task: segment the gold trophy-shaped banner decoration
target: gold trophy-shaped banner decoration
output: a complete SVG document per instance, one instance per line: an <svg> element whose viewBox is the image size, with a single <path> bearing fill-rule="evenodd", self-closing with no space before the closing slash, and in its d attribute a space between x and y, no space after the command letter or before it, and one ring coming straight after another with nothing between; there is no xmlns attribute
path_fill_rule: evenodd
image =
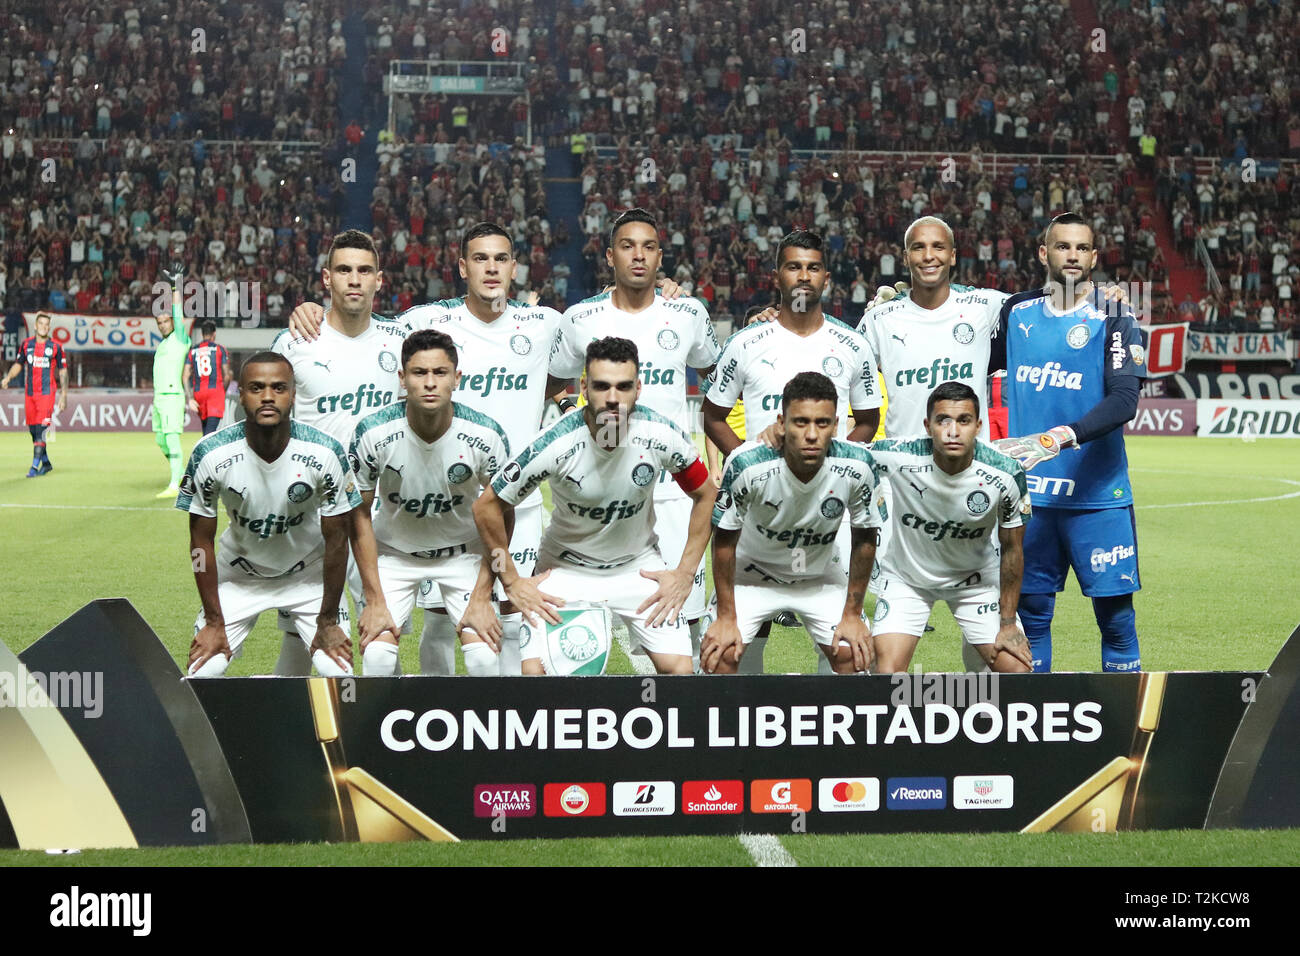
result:
<svg viewBox="0 0 1300 956"><path fill-rule="evenodd" d="M365 770L358 767L348 767L342 744L339 699L336 678L311 678L308 682L308 692L317 739L320 743L335 797L343 840L347 842L400 842L425 840L433 842L459 842L458 838Z"/></svg>
<svg viewBox="0 0 1300 956"><path fill-rule="evenodd" d="M1129 755L1115 757L1023 829L1023 833L1062 832L1110 832L1133 828L1138 796L1153 736L1158 726L1168 674L1162 673L1143 673L1139 679L1137 719Z"/></svg>

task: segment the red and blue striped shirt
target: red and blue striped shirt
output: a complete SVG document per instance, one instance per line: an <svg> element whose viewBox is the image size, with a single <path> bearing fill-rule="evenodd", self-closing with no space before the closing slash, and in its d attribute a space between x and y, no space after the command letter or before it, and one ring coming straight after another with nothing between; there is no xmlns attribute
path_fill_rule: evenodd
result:
<svg viewBox="0 0 1300 956"><path fill-rule="evenodd" d="M228 353L224 346L213 342L199 342L192 347L188 356L191 374L191 387L194 392L214 390L224 390L222 368L229 363Z"/></svg>
<svg viewBox="0 0 1300 956"><path fill-rule="evenodd" d="M34 335L24 340L20 346L19 355L25 371L25 395L30 397L53 396L57 390L56 370L62 370L67 366L64 351L60 344L49 338L40 343Z"/></svg>

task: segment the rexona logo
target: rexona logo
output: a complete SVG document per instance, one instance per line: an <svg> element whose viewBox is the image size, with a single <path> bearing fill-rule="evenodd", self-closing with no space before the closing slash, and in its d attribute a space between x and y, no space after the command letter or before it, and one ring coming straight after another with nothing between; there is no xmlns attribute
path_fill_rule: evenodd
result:
<svg viewBox="0 0 1300 956"><path fill-rule="evenodd" d="M498 816L515 817L534 817L537 811L536 788L533 784L491 784L476 786L474 792L474 816L485 818Z"/></svg>
<svg viewBox="0 0 1300 956"><path fill-rule="evenodd" d="M602 783L553 783L544 785L543 798L543 812L546 817L603 816L606 812L606 786Z"/></svg>
<svg viewBox="0 0 1300 956"><path fill-rule="evenodd" d="M877 811L880 807L880 783L878 778L821 778L818 783L818 809L822 812L836 812Z"/></svg>
<svg viewBox="0 0 1300 956"><path fill-rule="evenodd" d="M1011 809L1014 803L1014 778L1010 775L958 775L953 778L952 803L954 808L963 810L978 809Z"/></svg>
<svg viewBox="0 0 1300 956"><path fill-rule="evenodd" d="M947 803L946 777L908 777L906 778L889 778L886 784L887 808L891 810L911 810L944 809Z"/></svg>
<svg viewBox="0 0 1300 956"><path fill-rule="evenodd" d="M714 781L684 781L682 788L682 812L687 815L702 814L738 814L743 812L744 785L740 780L716 780Z"/></svg>
<svg viewBox="0 0 1300 956"><path fill-rule="evenodd" d="M672 815L675 811L675 800L676 790L675 783L671 781L629 782L614 782L613 789L613 815L618 816L657 816Z"/></svg>
<svg viewBox="0 0 1300 956"><path fill-rule="evenodd" d="M750 812L761 813L788 813L794 811L810 811L812 807L812 787L810 779L771 779L751 781L750 797Z"/></svg>

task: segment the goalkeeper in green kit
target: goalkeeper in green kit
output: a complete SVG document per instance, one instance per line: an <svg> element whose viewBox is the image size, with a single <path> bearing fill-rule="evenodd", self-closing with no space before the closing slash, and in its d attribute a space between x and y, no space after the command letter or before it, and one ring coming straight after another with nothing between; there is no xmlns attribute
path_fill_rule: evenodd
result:
<svg viewBox="0 0 1300 956"><path fill-rule="evenodd" d="M170 472L169 486L154 497L159 499L176 498L185 461L182 456L180 440L186 414L186 394L182 383L183 369L192 342L185 328L181 294L184 266L179 262L174 262L161 273L172 286L170 315L156 314L155 319L163 338L156 348L153 365L154 402L152 408L152 424L155 440L168 461Z"/></svg>

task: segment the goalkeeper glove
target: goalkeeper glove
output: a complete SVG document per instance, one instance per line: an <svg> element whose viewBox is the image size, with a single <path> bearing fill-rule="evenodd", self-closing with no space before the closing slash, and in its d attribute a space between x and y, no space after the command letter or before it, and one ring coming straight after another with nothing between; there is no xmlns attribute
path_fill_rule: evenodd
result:
<svg viewBox="0 0 1300 956"><path fill-rule="evenodd" d="M865 308L870 309L890 301L899 296L906 296L910 289L909 283L898 281L893 286L883 285L878 287L873 298Z"/></svg>
<svg viewBox="0 0 1300 956"><path fill-rule="evenodd" d="M185 270L184 265L180 260L174 260L170 265L162 269L162 274L173 287L179 287L181 286Z"/></svg>
<svg viewBox="0 0 1300 956"><path fill-rule="evenodd" d="M1025 471L1029 471L1041 462L1056 458L1062 448L1077 447L1077 440L1074 432L1067 426L1057 426L1045 432L1022 437L1000 439L992 443L1001 451L1018 460Z"/></svg>

